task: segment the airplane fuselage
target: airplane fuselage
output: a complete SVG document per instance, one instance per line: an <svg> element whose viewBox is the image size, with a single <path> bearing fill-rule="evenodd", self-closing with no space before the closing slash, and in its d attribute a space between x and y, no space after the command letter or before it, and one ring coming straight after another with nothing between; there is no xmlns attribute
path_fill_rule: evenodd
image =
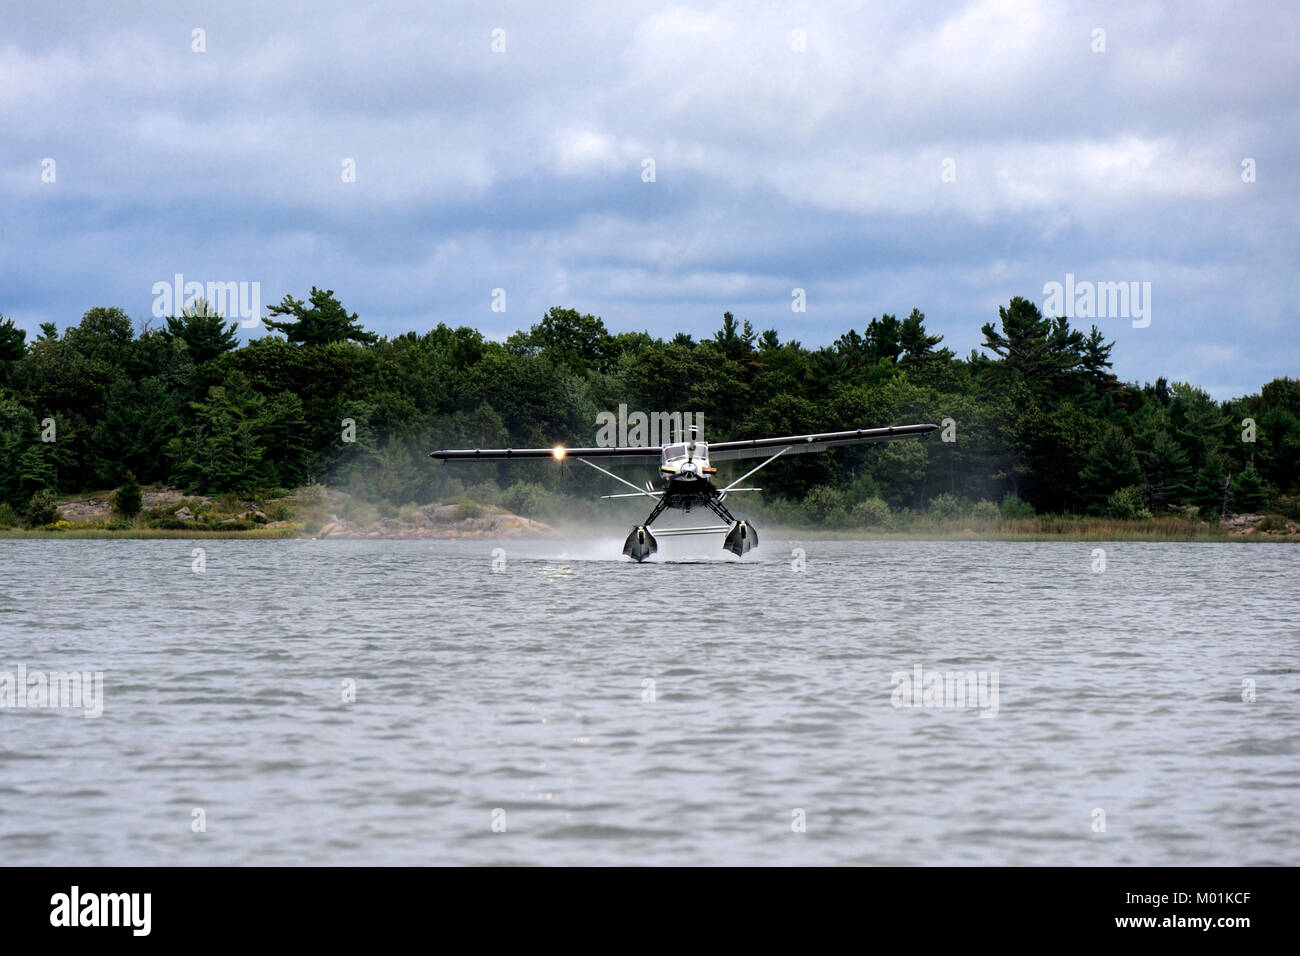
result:
<svg viewBox="0 0 1300 956"><path fill-rule="evenodd" d="M717 470L710 466L706 442L697 441L682 444L665 446L660 467L660 479L657 486L668 508L690 511L691 506L704 504L718 497L720 491L712 484L711 477Z"/></svg>
<svg viewBox="0 0 1300 956"><path fill-rule="evenodd" d="M748 522L737 521L723 503L727 489L715 487L711 479L717 470L710 464L707 444L693 438L689 441L662 447L659 481L653 486L656 505L643 524L633 527L624 545L624 553L639 563L657 551L658 544L649 527L662 511L672 508L689 512L693 506L702 505L727 523L719 527L671 530L663 534L725 533L724 548L740 557L758 544L757 533Z"/></svg>

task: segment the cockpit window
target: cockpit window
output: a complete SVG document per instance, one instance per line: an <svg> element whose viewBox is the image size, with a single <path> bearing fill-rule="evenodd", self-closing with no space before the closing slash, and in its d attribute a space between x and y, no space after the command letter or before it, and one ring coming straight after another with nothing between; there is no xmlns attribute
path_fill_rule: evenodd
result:
<svg viewBox="0 0 1300 956"><path fill-rule="evenodd" d="M707 459L707 445L703 442L697 442L693 444L690 452L692 457L700 459Z"/></svg>
<svg viewBox="0 0 1300 956"><path fill-rule="evenodd" d="M686 457L686 445L672 445L665 447L663 454L664 460L669 460Z"/></svg>

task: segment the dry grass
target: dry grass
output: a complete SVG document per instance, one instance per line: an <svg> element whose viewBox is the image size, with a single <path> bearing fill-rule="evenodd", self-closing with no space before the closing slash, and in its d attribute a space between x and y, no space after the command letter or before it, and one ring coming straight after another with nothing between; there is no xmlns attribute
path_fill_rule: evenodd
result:
<svg viewBox="0 0 1300 956"><path fill-rule="evenodd" d="M0 539L229 539L277 539L298 537L303 529L297 524L273 528L260 528L244 530L207 531L199 529L162 529L142 527L120 529L73 527L57 529L0 529Z"/></svg>
<svg viewBox="0 0 1300 956"><path fill-rule="evenodd" d="M1202 542L1287 541L1300 542L1300 535L1234 535L1222 524L1197 521L1179 517L1166 517L1137 520L1123 520L1094 517L1041 515L1027 518L982 520L965 517L946 519L919 518L908 524L882 528L826 528L816 529L775 526L770 530L840 539L893 540L1044 540Z"/></svg>

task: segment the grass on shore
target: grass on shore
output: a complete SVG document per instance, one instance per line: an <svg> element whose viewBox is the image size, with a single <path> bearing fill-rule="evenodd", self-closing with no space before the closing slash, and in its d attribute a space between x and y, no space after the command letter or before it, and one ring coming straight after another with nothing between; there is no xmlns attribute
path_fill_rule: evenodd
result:
<svg viewBox="0 0 1300 956"><path fill-rule="evenodd" d="M63 528L46 528L28 529L16 528L0 529L0 539L221 539L275 539L294 538L301 535L302 526L287 526L241 530L206 530L201 527L181 529L137 527L116 529L103 527L70 525Z"/></svg>
<svg viewBox="0 0 1300 956"><path fill-rule="evenodd" d="M1209 541L1293 540L1298 536L1253 534L1234 536L1226 525L1175 517L1125 520L1094 517L1040 515L1026 518L1002 518L990 520L974 520L968 517L937 520L919 520L903 527L881 528L824 529L829 536L848 538L946 540L1096 540L1119 541Z"/></svg>
<svg viewBox="0 0 1300 956"><path fill-rule="evenodd" d="M1040 519L1022 519L991 528L959 527L921 527L904 530L857 528L840 529L797 527L778 525L760 529L762 533L782 536L840 540L1038 541L1262 542L1300 542L1300 535L1265 534L1233 535L1224 526L1175 527L1161 520L1127 522L1104 519L1068 520ZM73 526L61 529L0 529L0 539L284 539L306 537L302 525L242 530L223 530L140 528L116 529ZM562 523L557 528L564 537L565 528Z"/></svg>
<svg viewBox="0 0 1300 956"><path fill-rule="evenodd" d="M1211 542L1244 541L1300 541L1295 523L1279 516L1266 516L1248 529L1182 515L1124 519L1070 515L1030 515L1018 517L974 512L944 516L905 510L884 513L872 524L851 523L843 512L823 526L798 522L798 516L759 506L753 516L759 530L778 535L839 540L1018 540ZM109 539L181 539L232 538L277 539L314 536L332 510L344 519L368 523L382 517L407 518L419 508L414 504L402 507L364 502L347 494L328 501L323 486L307 487L249 499L232 495L211 499L186 498L178 493L127 522L114 517L92 516L38 528L26 528L0 520L0 539ZM555 513L536 514L563 535L623 527L618 509L597 525L588 511L580 515L556 506ZM177 513L184 506L195 515L192 520L178 520ZM280 519L271 525L267 517Z"/></svg>

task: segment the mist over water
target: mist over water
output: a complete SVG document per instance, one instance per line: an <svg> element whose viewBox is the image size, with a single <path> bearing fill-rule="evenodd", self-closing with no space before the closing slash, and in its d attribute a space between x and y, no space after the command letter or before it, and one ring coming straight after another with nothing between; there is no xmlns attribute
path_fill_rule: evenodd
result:
<svg viewBox="0 0 1300 956"><path fill-rule="evenodd" d="M663 539L657 556L640 567L621 556L625 528L572 541L0 541L0 670L103 670L104 716L88 720L74 709L0 709L0 854L8 864L670 864L1299 864L1300 627L1294 614L1300 550L1286 545L1014 542L792 541L764 531L760 548L738 561L713 538ZM922 670L997 673L997 708L895 706L895 674ZM1093 574L1093 548L1105 549L1106 571ZM355 680L356 702L342 702L342 681ZM191 832L194 809L205 812L206 833ZM491 829L496 809L505 810L506 832ZM191 571L200 546L207 570ZM791 832L801 809L807 832ZM1257 699L1242 701L1247 678Z"/></svg>

